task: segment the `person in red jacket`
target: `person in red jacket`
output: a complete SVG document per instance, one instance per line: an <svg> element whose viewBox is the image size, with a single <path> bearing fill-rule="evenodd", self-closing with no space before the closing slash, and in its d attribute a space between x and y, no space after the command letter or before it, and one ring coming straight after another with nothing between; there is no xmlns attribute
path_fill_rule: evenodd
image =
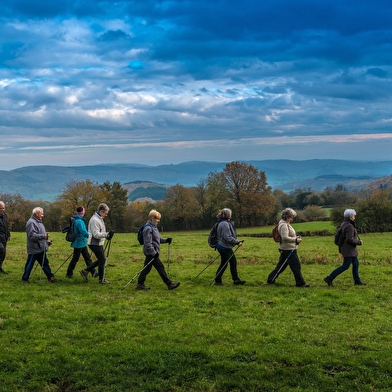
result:
<svg viewBox="0 0 392 392"><path fill-rule="evenodd" d="M342 235L344 239L344 243L339 249L339 250L343 257L343 264L337 268L328 276L323 279L329 286L333 286L333 280L352 265L352 272L354 281L354 285L367 285L359 278L359 268L358 251L357 246L363 244L362 240L359 239L355 224L356 212L354 209L346 209L344 212L344 220L341 225L342 229Z"/></svg>

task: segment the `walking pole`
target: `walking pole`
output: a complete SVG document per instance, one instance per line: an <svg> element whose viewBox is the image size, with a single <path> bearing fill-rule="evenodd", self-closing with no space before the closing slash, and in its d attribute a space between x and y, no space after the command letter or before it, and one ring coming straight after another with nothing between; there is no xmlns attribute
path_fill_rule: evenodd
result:
<svg viewBox="0 0 392 392"><path fill-rule="evenodd" d="M108 259L110 251L111 239L110 240L109 239L105 245L105 250L104 250L105 252L107 248L107 251L105 261L103 275L102 281L104 281L105 277L105 273Z"/></svg>
<svg viewBox="0 0 392 392"><path fill-rule="evenodd" d="M220 257L220 254L218 254L218 256L212 260L209 264L196 275L192 280L196 279L198 277L211 265Z"/></svg>
<svg viewBox="0 0 392 392"><path fill-rule="evenodd" d="M170 242L168 245L168 270L167 274L169 277L170 273Z"/></svg>
<svg viewBox="0 0 392 392"><path fill-rule="evenodd" d="M144 269L146 269L154 260L154 256L141 270L134 275L134 277L121 289L123 290L130 284L131 284L134 279L142 273Z"/></svg>
<svg viewBox="0 0 392 392"><path fill-rule="evenodd" d="M225 269L230 260L234 255L235 253L239 248L238 244L237 247L230 256L226 262L218 272L214 278L214 279L210 284L214 283L214 282L216 278L221 272L222 271Z"/></svg>
<svg viewBox="0 0 392 392"><path fill-rule="evenodd" d="M292 254L295 249L292 249L291 251L277 272L272 281L273 282L274 282L276 278L277 278L280 273L280 272L288 261Z"/></svg>
<svg viewBox="0 0 392 392"><path fill-rule="evenodd" d="M54 273L54 276L62 267L71 257L72 255L73 257L73 251L68 257L58 268Z"/></svg>

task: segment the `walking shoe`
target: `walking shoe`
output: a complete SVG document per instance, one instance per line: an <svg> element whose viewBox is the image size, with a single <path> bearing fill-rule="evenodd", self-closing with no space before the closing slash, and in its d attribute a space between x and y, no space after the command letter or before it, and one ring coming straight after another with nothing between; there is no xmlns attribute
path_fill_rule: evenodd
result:
<svg viewBox="0 0 392 392"><path fill-rule="evenodd" d="M70 278L70 279L74 278L73 274L66 274L66 278Z"/></svg>
<svg viewBox="0 0 392 392"><path fill-rule="evenodd" d="M366 283L361 281L357 282L355 282L354 285L366 285Z"/></svg>
<svg viewBox="0 0 392 392"><path fill-rule="evenodd" d="M101 279L103 280L99 280L99 284L110 284L112 283L108 281L105 279Z"/></svg>
<svg viewBox="0 0 392 392"><path fill-rule="evenodd" d="M30 284L29 280L26 280L22 279L21 282L23 284Z"/></svg>
<svg viewBox="0 0 392 392"><path fill-rule="evenodd" d="M223 286L223 284L224 283L220 282L215 281L214 285L221 286Z"/></svg>
<svg viewBox="0 0 392 392"><path fill-rule="evenodd" d="M137 284L136 289L137 290L148 290L151 288L147 286L146 286L143 284Z"/></svg>
<svg viewBox="0 0 392 392"><path fill-rule="evenodd" d="M245 281L240 279L236 279L233 283L235 285L243 285L247 282Z"/></svg>
<svg viewBox="0 0 392 392"><path fill-rule="evenodd" d="M95 278L99 277L99 272L95 271L93 272L92 270L91 274L93 278Z"/></svg>
<svg viewBox="0 0 392 392"><path fill-rule="evenodd" d="M173 290L177 288L180 284L180 282L172 282L168 284L168 288L169 290Z"/></svg>
<svg viewBox="0 0 392 392"><path fill-rule="evenodd" d="M328 286L333 286L333 284L332 280L327 277L325 277L324 280L324 282L328 284Z"/></svg>
<svg viewBox="0 0 392 392"><path fill-rule="evenodd" d="M304 287L305 288L310 287L310 285L305 283L304 284L298 285L295 286L298 287Z"/></svg>
<svg viewBox="0 0 392 392"><path fill-rule="evenodd" d="M88 271L85 270L81 270L80 273L83 279L87 282L88 282Z"/></svg>
<svg viewBox="0 0 392 392"><path fill-rule="evenodd" d="M48 282L51 283L57 283L61 280L56 279L53 275L52 277L48 279Z"/></svg>
<svg viewBox="0 0 392 392"><path fill-rule="evenodd" d="M273 281L267 281L267 284L272 285L276 285L276 281L275 280Z"/></svg>

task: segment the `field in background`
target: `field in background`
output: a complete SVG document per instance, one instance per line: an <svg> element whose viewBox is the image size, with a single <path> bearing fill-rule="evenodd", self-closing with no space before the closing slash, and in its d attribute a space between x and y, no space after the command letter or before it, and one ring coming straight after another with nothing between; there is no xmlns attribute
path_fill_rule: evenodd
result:
<svg viewBox="0 0 392 392"><path fill-rule="evenodd" d="M194 279L218 254L207 246L207 231L163 233L173 238L172 246L162 245L161 257L173 279L182 281L178 290L168 291L154 269L145 281L152 289L145 292L135 291L135 282L121 290L142 267L141 246L136 243L136 234L115 234L111 244L106 277L113 284L102 286L92 279L87 283L83 282L77 271L83 267L83 260L79 261L74 279L65 279L65 264L56 275L63 280L58 284L48 284L40 269L34 269L30 285L19 284L26 258L24 233L13 233L4 267L11 274L0 276L0 370L1 376L0 391L288 391L388 391L392 389L391 352L392 340L390 319L392 291L391 285L392 233L362 235L364 244L360 249L360 273L367 286L355 287L349 270L335 280L335 287L328 287L322 280L341 260L331 237L306 236L299 249L305 280L312 286L308 289L295 288L292 274L287 270L279 277L277 286L265 285L266 277L276 263L278 256L277 246L271 238L256 238L248 234L272 231L268 228L238 229L238 236L245 238L244 246L237 250L240 277L248 282L243 286L232 286L229 271L225 273L222 288L212 284L218 261ZM53 270L57 270L72 252L62 233L52 233L53 244L48 255ZM328 221L293 225L298 232L331 229Z"/></svg>

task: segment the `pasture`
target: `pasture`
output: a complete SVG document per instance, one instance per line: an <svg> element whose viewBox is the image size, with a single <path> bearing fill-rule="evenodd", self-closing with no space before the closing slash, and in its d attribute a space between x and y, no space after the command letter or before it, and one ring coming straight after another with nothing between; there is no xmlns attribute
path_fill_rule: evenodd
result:
<svg viewBox="0 0 392 392"><path fill-rule="evenodd" d="M223 276L224 287L217 287L212 284L219 260L194 279L218 254L207 246L207 231L163 233L163 237L173 237L172 246L161 245L161 257L172 279L182 282L178 289L169 292L153 268L146 282L151 291L135 291L136 281L122 289L142 267L144 259L135 234L115 234L111 243L106 276L111 285L98 285L96 278L84 283L78 272L85 264L80 259L73 279L65 278L66 262L55 275L63 281L57 284L49 284L40 268L34 269L29 285L20 283L26 257L24 233L13 233L4 267L9 274L0 276L0 391L14 392L33 391L165 391L169 392L232 391L392 391L392 330L391 313L392 233L361 235L365 245L359 248L360 276L367 286L354 286L350 269L334 280L335 287L328 287L322 279L342 261L331 236L304 236L298 251L302 264L303 274L310 288L296 288L292 274L288 269L279 277L277 285L270 286L265 283L278 258L277 244L270 238L249 237L249 233L271 232L269 228L238 229L238 239L245 238L244 246L236 252L240 277L248 282L243 286L233 286L228 269ZM62 233L52 233L53 244L48 254L52 271L56 271L72 252ZM298 233L333 229L328 221L309 224L292 224Z"/></svg>

